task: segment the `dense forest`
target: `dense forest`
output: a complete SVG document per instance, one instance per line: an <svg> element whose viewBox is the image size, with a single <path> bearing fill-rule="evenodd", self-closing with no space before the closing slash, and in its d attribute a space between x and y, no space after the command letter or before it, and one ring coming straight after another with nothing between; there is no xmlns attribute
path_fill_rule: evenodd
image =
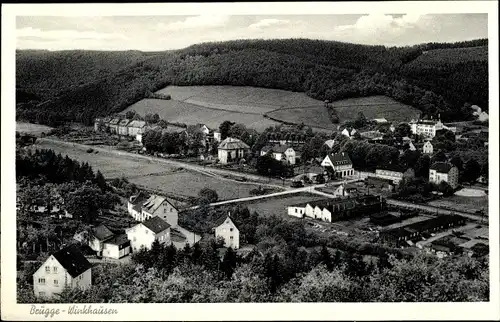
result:
<svg viewBox="0 0 500 322"><path fill-rule="evenodd" d="M374 95L385 95L422 110L424 116L441 114L443 121L462 120L470 118L470 109L463 108L465 103L475 104L488 111L488 80L487 39L451 44L426 44L409 47L392 47L359 45L339 42L301 39L280 40L245 40L198 44L176 51L145 53L134 51L110 53L83 51L48 52L40 51L18 51L16 56L17 118L53 126L68 121L76 121L90 124L95 117L120 111L148 95L170 84L179 85L220 85L253 86L303 92L316 99L333 101L346 98ZM436 49L441 53L430 59L425 59ZM463 53L472 50L480 54Z"/></svg>

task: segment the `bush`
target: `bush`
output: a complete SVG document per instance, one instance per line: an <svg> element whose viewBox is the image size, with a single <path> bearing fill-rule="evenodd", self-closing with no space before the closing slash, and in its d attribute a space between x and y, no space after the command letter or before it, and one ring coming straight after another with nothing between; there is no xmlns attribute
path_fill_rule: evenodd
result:
<svg viewBox="0 0 500 322"><path fill-rule="evenodd" d="M86 149L88 150L85 152L90 153L94 152L94 149L92 148L88 148L90 149Z"/></svg>

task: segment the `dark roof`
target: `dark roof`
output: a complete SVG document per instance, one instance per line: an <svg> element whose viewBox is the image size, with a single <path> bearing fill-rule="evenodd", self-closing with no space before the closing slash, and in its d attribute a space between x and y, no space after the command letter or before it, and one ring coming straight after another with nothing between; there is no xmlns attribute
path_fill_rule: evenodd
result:
<svg viewBox="0 0 500 322"><path fill-rule="evenodd" d="M338 152L340 153L330 154L329 153L329 158L333 165L337 166L340 165L352 164L352 162L347 153L345 152Z"/></svg>
<svg viewBox="0 0 500 322"><path fill-rule="evenodd" d="M440 173L448 173L453 167L454 166L450 163L444 162L435 162L435 163L431 165L430 169L433 170L435 170Z"/></svg>
<svg viewBox="0 0 500 322"><path fill-rule="evenodd" d="M262 151L267 152L284 153L289 147L286 145L281 145L278 144L274 145L268 145L263 148L262 147Z"/></svg>
<svg viewBox="0 0 500 322"><path fill-rule="evenodd" d="M141 213L142 205L149 197L148 195L142 192L138 192L140 193L136 195L131 197L129 201L134 205L133 208L136 211Z"/></svg>
<svg viewBox="0 0 500 322"><path fill-rule="evenodd" d="M162 232L170 227L170 224L169 224L158 216L155 216L141 223L156 234Z"/></svg>
<svg viewBox="0 0 500 322"><path fill-rule="evenodd" d="M67 271L70 275L74 278L78 276L92 267L91 263L87 260L83 254L76 245L71 245L64 248L53 254L56 259Z"/></svg>
<svg viewBox="0 0 500 322"><path fill-rule="evenodd" d="M91 231L92 235L101 241L103 241L113 237L114 235L105 225L101 225L99 226L91 229Z"/></svg>
<svg viewBox="0 0 500 322"><path fill-rule="evenodd" d="M387 165L383 165L377 168L377 170L384 170L398 172L404 173L407 169L398 165L392 164L385 164Z"/></svg>
<svg viewBox="0 0 500 322"><path fill-rule="evenodd" d="M229 218L235 226L237 228L238 228L234 220L229 216L223 216L221 217L217 220L215 222L215 226L213 227L217 227L223 224L226 220L227 219Z"/></svg>
<svg viewBox="0 0 500 322"><path fill-rule="evenodd" d="M106 241L106 243L116 245L122 245L128 242L129 242L129 240L126 234L121 234L123 235L119 235L115 236L109 240Z"/></svg>

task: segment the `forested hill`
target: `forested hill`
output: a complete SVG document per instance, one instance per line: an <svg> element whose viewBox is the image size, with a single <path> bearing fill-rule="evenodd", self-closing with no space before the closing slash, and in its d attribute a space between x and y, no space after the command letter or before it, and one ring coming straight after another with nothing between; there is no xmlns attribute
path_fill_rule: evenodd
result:
<svg viewBox="0 0 500 322"><path fill-rule="evenodd" d="M120 111L144 97L146 92L159 90L169 84L180 85L220 85L253 86L304 92L313 98L332 101L345 98L373 95L387 95L399 101L420 108L424 115L435 115L439 113L445 121L462 120L470 116L470 112L463 108L464 103L478 104L483 109L488 110L488 62L487 39L449 44L425 44L409 47L396 47L370 46L328 41L301 39L280 40L243 40L193 45L182 50L150 53L134 51L118 52L76 51L51 52L41 51L18 51L16 64L18 97L17 114L18 118L51 125L66 121L77 121L90 124L94 117Z"/></svg>

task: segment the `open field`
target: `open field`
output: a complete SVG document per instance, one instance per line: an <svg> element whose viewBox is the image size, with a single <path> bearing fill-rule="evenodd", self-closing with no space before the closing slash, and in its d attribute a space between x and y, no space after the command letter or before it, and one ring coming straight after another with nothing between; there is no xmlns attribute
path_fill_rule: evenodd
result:
<svg viewBox="0 0 500 322"><path fill-rule="evenodd" d="M172 99L181 101L192 102L196 102L197 105L209 107L213 104L220 106L225 109L230 108L224 108L225 105L232 106L241 106L242 108L237 110L245 112L251 111L264 113L282 107L297 107L310 106L322 104L322 102L309 97L306 94L282 90L243 86L169 86L157 92L171 95ZM246 109L251 106L250 110Z"/></svg>
<svg viewBox="0 0 500 322"><path fill-rule="evenodd" d="M354 120L357 116L359 112L362 112L368 120L375 118L385 118L390 122L409 121L414 118L418 118L420 114L419 110L408 105L400 103L386 96L370 96L368 97L347 99L333 102L331 103L337 113L341 122Z"/></svg>
<svg viewBox="0 0 500 322"><path fill-rule="evenodd" d="M178 123L184 123L188 125L203 123L212 128L218 128L221 123L226 120L244 124L248 127L261 131L270 126L278 125L279 123L263 117L263 115L250 111L249 113L228 111L223 109L219 109L209 108L181 101L171 100L144 99L128 107L125 111L133 110L142 115L150 113L157 113L163 119L169 122Z"/></svg>
<svg viewBox="0 0 500 322"><path fill-rule="evenodd" d="M164 192L168 194L196 197L201 189L206 187L215 190L219 196L219 200L224 200L233 199L250 196L249 190L256 189L257 185L243 184L239 184L233 181L229 182L225 180L212 177L188 171L180 171L178 172L156 176L140 176L132 178L129 181L139 185Z"/></svg>
<svg viewBox="0 0 500 322"><path fill-rule="evenodd" d="M270 198L262 200L252 201L254 202L241 203L248 207L250 211L255 211L264 216L269 216L274 214L283 216L287 218L295 218L287 215L287 206L302 203L313 201L322 200L326 198L324 197L313 194L307 193L298 193L291 195L287 195L280 197Z"/></svg>
<svg viewBox="0 0 500 322"><path fill-rule="evenodd" d="M50 131L52 128L48 126L44 125L29 123L20 122L16 122L16 131L24 133L27 133L32 134L37 136L41 135L42 132L46 133Z"/></svg>
<svg viewBox="0 0 500 322"><path fill-rule="evenodd" d="M433 206L442 207L458 211L474 212L483 208L486 215L488 212L488 196L477 197L473 197L455 196L456 195L448 197L442 199L429 202L428 204Z"/></svg>
<svg viewBox="0 0 500 322"><path fill-rule="evenodd" d="M107 179L123 177L128 178L130 182L143 186L148 189L160 190L173 195L182 196L196 196L201 188L208 187L217 191L220 200L231 199L250 196L249 190L256 189L258 185L239 183L222 179L211 177L198 173L180 169L176 167L145 159L136 159L132 156L124 154L119 156L110 152L102 151L98 153L87 153L86 149L78 145L74 147L70 145L59 143L56 141L42 141L32 146L33 149L51 149L58 153L65 155L80 162L88 162L95 171L100 170Z"/></svg>
<svg viewBox="0 0 500 322"><path fill-rule="evenodd" d="M332 130L337 128L337 125L332 123L330 120L327 109L322 105L312 107L296 108L289 108L276 110L266 114L273 118L281 121L299 124L303 122L306 126L317 127L328 129Z"/></svg>

